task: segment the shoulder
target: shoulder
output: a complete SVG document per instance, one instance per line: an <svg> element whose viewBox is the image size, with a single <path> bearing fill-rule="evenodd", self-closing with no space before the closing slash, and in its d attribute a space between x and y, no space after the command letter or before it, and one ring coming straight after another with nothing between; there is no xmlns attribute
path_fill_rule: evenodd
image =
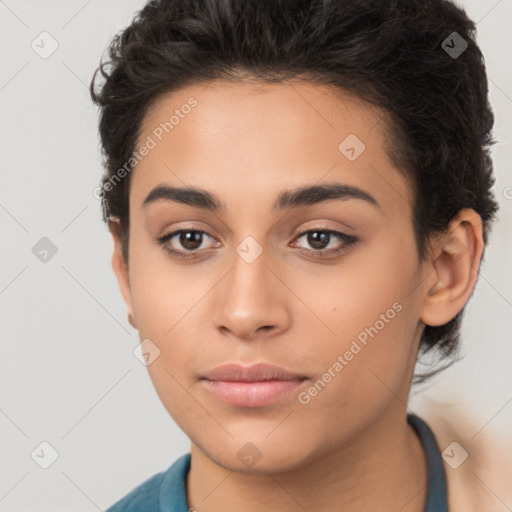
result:
<svg viewBox="0 0 512 512"><path fill-rule="evenodd" d="M185 488L185 482L184 478L188 469L190 454L185 454L178 459L166 470L158 473L152 476L140 484L106 510L106 512L160 512L160 497L162 492L180 494ZM167 487L174 487L168 490Z"/></svg>
<svg viewBox="0 0 512 512"><path fill-rule="evenodd" d="M140 512L144 511L149 512L159 512L159 492L165 472L156 474L139 485L109 508L108 508L106 512Z"/></svg>
<svg viewBox="0 0 512 512"><path fill-rule="evenodd" d="M490 428L482 428L486 423L485 419L457 413L453 410L443 410L442 404L437 404L437 410L430 410L425 416L434 434L443 458L447 484L449 511L478 512L482 510L508 510L504 503L512 503L512 464L509 457L510 437Z"/></svg>

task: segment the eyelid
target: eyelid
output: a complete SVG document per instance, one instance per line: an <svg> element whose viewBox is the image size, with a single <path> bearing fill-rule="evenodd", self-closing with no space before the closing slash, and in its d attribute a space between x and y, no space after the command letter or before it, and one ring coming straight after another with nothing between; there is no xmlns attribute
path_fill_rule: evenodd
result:
<svg viewBox="0 0 512 512"><path fill-rule="evenodd" d="M320 220L315 223L308 223L304 228L304 224L294 230L292 234L295 237L311 231L326 231L338 233L348 236L352 236L347 233L345 229L346 227L350 232L350 230L354 231L354 228L353 228L347 224L343 224L345 228L338 228L326 225L325 221Z"/></svg>
<svg viewBox="0 0 512 512"><path fill-rule="evenodd" d="M173 230L159 237L157 237L157 241L161 243L165 243L167 241L184 232L195 232L208 235L212 239L216 240L216 237L211 234L210 232L203 228L200 228L196 226L187 226L177 229Z"/></svg>

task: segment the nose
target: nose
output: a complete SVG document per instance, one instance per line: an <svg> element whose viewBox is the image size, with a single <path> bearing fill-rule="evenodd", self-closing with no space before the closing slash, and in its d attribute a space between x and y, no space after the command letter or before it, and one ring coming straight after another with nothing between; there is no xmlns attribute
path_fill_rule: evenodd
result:
<svg viewBox="0 0 512 512"><path fill-rule="evenodd" d="M247 260L237 254L234 259L233 266L226 276L219 284L217 292L214 319L216 327L225 335L245 340L266 339L277 335L288 329L290 322L290 311L288 302L292 295L283 282L285 276L279 276L281 272L278 265L270 263L267 253L263 252L253 261Z"/></svg>

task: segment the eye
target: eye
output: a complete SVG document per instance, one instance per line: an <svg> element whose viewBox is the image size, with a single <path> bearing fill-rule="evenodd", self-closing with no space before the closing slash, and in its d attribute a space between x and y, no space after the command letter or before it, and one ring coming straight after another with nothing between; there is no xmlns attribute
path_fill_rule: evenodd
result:
<svg viewBox="0 0 512 512"><path fill-rule="evenodd" d="M197 251L206 249L200 247L202 246L204 235L208 237L213 238L210 234L203 230L189 229L181 229L165 235L157 239L157 241L163 248L169 254L184 258L188 258L197 257ZM169 245L169 242L176 238L176 243L186 250L176 249L172 247L173 243Z"/></svg>
<svg viewBox="0 0 512 512"><path fill-rule="evenodd" d="M359 240L356 237L337 231L316 228L303 232L297 236L297 241L304 237L306 241L313 249L305 249L306 252L313 253L314 256L335 255L346 251ZM329 248L333 239L339 241L333 247Z"/></svg>

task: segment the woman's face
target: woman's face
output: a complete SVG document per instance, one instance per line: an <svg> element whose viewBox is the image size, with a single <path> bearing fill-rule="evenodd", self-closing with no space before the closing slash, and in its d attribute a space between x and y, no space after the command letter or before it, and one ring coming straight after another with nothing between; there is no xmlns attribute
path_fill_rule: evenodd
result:
<svg viewBox="0 0 512 512"><path fill-rule="evenodd" d="M166 409L195 445L221 466L241 471L273 471L294 469L331 453L377 421L404 413L422 328L421 313L425 271L419 264L412 224L412 190L392 164L384 146L385 124L377 110L349 96L333 96L327 87L292 80L286 84L260 85L213 83L208 86L195 85L161 97L145 117L136 147L140 161L132 172L130 189L129 288L124 283L124 296L141 338L147 346L150 377ZM267 385L271 394L285 387L289 392L271 398L260 391L262 384L212 384L203 376L225 362L248 366L259 362L277 365L303 379ZM192 188L210 195L177 193L165 188L150 195L157 187ZM322 189L297 196L298 189L337 185L339 189ZM219 397L212 389L227 389L231 399ZM180 230L162 243L158 240Z"/></svg>

